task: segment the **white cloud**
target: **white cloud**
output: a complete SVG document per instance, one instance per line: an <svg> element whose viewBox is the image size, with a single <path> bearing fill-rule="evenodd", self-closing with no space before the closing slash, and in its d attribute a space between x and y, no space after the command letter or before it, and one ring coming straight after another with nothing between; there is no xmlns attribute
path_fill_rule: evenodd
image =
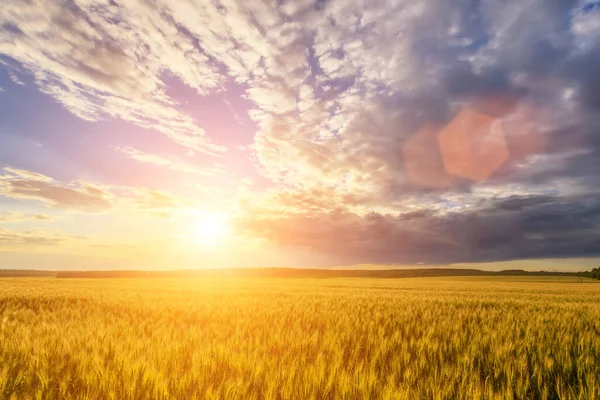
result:
<svg viewBox="0 0 600 400"><path fill-rule="evenodd" d="M42 202L52 207L62 209L81 212L95 213L109 211L113 206L111 200L113 195L103 188L87 182L77 182L65 183L57 182L53 179L42 174L24 170L4 167L5 174L0 176L0 196L21 200L33 200Z"/></svg>
<svg viewBox="0 0 600 400"><path fill-rule="evenodd" d="M107 116L122 119L159 130L184 146L210 153L221 152L222 148L211 143L192 117L179 111L172 100L165 93L162 75L167 71L203 93L218 86L222 77L214 72L207 59L194 45L192 40L179 32L173 24L161 14L161 7L154 7L140 1L127 2L122 6L106 3L80 1L72 4L64 4L37 0L25 5L21 2L12 0L4 4L0 12L0 24L17 28L0 30L0 52L23 64L33 75L40 88L65 105L70 111L83 118L94 120Z"/></svg>
<svg viewBox="0 0 600 400"><path fill-rule="evenodd" d="M200 167L184 161L173 159L155 154L146 153L131 147L118 147L118 151L139 162L151 164L164 167L174 171L203 176L213 176L223 171L219 167Z"/></svg>
<svg viewBox="0 0 600 400"><path fill-rule="evenodd" d="M9 71L9 76L12 82L18 85L24 85L24 84L15 73L11 71L10 73Z"/></svg>
<svg viewBox="0 0 600 400"><path fill-rule="evenodd" d="M596 5L590 1L583 1L581 6L574 11L572 27L573 32L577 35L592 37L598 37L600 34L600 12L596 2ZM591 10L586 11L586 7L592 7Z"/></svg>
<svg viewBox="0 0 600 400"><path fill-rule="evenodd" d="M173 215L194 208L199 203L188 198L182 198L166 191L134 186L122 186L104 185L83 181L61 182L41 174L29 171L5 167L5 174L0 176L0 196L6 197L18 200L40 202L45 206L69 212L86 213L111 213L117 217L147 215L162 216L157 213ZM0 213L0 222L13 223L29 220L45 221L55 218L44 213L14 213ZM139 153L142 162L163 162L162 158L155 156ZM196 173L201 173L189 165L179 165L185 172Z"/></svg>
<svg viewBox="0 0 600 400"><path fill-rule="evenodd" d="M220 91L230 79L249 88L245 96L255 104L249 115L259 126L253 147L263 173L279 185L319 197L331 197L330 207L360 205L364 210L404 210L409 202L424 198L422 192L405 176L402 155L403 144L427 122L446 124L466 105L476 102L479 95L513 90L526 94L537 108L561 115L543 130L569 129L582 121L582 86L566 64L584 35L588 47L599 42L595 39L597 11L571 14L568 2L529 0L519 2L404 0L387 1L331 0L316 5L313 1L266 2L245 0L199 1L127 0L119 3L78 0L69 5L37 0L25 8L18 0L9 0L0 10L0 23L15 27L0 32L0 51L25 65L42 89L80 117L95 120L109 115L159 130L194 151L214 153L223 150L208 139L201 123L178 109L177 99L168 96L163 77L175 77L202 95ZM131 148L120 150L136 160L200 176L205 170L183 161L147 154ZM453 202L468 201L469 189L459 188ZM524 170L517 167L507 172L518 175ZM538 179L530 174L536 168L529 168L526 177ZM432 197L442 205L445 199ZM571 16L572 27L565 22Z"/></svg>
<svg viewBox="0 0 600 400"><path fill-rule="evenodd" d="M3 170L10 175L0 175L0 180L4 180L13 179L16 177L30 180L35 181L46 182L50 182L53 180L52 178L42 174L20 169L18 169L7 166Z"/></svg>

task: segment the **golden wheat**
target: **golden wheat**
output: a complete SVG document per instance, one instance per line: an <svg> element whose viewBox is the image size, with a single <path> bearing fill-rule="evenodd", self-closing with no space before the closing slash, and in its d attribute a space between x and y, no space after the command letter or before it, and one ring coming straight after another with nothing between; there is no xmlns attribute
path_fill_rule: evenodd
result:
<svg viewBox="0 0 600 400"><path fill-rule="evenodd" d="M104 280L0 279L0 391L4 399L401 399L600 399L600 285L557 282L517 282L484 279L279 279L230 277L194 279L108 279Z"/></svg>

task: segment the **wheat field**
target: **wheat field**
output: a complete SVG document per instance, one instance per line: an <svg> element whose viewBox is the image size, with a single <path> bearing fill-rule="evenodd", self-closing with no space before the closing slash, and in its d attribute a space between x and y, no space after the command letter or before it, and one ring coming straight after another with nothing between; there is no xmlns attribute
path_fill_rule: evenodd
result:
<svg viewBox="0 0 600 400"><path fill-rule="evenodd" d="M574 283L574 279L478 278L350 279L286 279L220 277L196 279L86 279L18 278L0 279L0 391L3 399L441 399L600 399L600 285Z"/></svg>

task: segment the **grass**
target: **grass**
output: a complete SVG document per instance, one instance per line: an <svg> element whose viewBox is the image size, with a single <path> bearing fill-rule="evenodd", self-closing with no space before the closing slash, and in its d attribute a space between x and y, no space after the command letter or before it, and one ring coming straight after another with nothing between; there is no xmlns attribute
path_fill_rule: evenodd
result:
<svg viewBox="0 0 600 400"><path fill-rule="evenodd" d="M6 399L456 399L600 399L600 284L573 284L566 278L543 278L543 282L503 278L326 279L216 278L188 279L0 279L0 397Z"/></svg>

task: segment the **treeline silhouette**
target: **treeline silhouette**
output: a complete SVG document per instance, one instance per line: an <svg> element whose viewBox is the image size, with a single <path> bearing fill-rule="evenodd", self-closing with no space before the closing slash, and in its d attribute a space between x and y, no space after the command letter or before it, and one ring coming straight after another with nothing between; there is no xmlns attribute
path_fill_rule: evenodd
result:
<svg viewBox="0 0 600 400"><path fill-rule="evenodd" d="M580 276L593 279L594 280L600 280L600 266L589 271L582 272L579 276Z"/></svg>
<svg viewBox="0 0 600 400"><path fill-rule="evenodd" d="M30 270L6 269L0 269L0 277L54 277L57 275L57 271L52 271Z"/></svg>
<svg viewBox="0 0 600 400"><path fill-rule="evenodd" d="M128 270L102 271L60 271L56 273L56 278L164 278L226 276L249 277L296 278L342 278L346 277L397 278L424 277L465 276L577 276L576 272L531 271L517 270L487 271L471 269L430 268L420 269L361 270L300 269L288 268L228 268L225 269L185 270L169 271L150 271Z"/></svg>

